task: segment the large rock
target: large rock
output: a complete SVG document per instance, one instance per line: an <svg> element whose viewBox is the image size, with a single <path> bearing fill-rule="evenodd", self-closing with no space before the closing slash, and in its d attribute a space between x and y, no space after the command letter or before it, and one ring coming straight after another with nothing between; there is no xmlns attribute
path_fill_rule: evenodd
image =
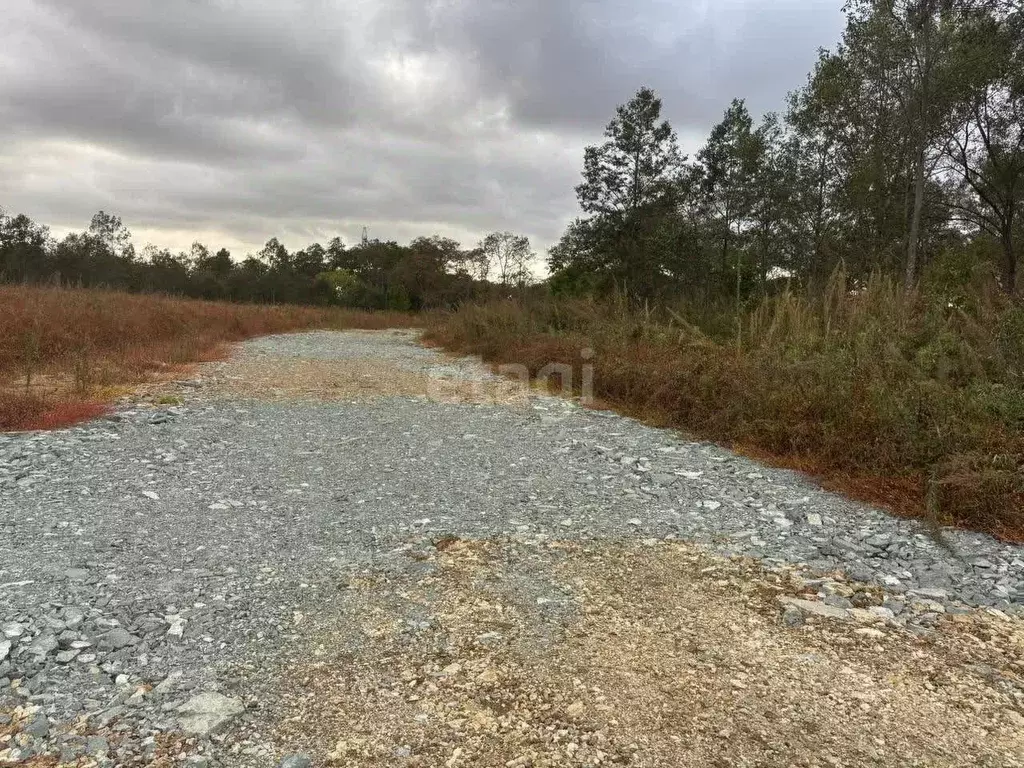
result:
<svg viewBox="0 0 1024 768"><path fill-rule="evenodd" d="M180 726L187 733L200 736L212 734L219 730L233 718L244 711L244 705L240 700L212 692L206 692L193 697L178 709Z"/></svg>
<svg viewBox="0 0 1024 768"><path fill-rule="evenodd" d="M43 634L36 638L28 647L28 651L40 659L45 657L59 647L58 639L53 634Z"/></svg>
<svg viewBox="0 0 1024 768"><path fill-rule="evenodd" d="M804 612L794 605L786 605L783 610L782 618L785 625L792 628L795 628L803 625L805 621Z"/></svg>
<svg viewBox="0 0 1024 768"><path fill-rule="evenodd" d="M117 650L134 644L139 641L136 637L123 628L118 627L111 630L99 638L98 643L98 647L103 650Z"/></svg>
<svg viewBox="0 0 1024 768"><path fill-rule="evenodd" d="M821 602L785 596L780 596L779 600L785 608L791 606L796 608L806 615L816 616L826 618L841 620L849 620L849 615L847 610Z"/></svg>

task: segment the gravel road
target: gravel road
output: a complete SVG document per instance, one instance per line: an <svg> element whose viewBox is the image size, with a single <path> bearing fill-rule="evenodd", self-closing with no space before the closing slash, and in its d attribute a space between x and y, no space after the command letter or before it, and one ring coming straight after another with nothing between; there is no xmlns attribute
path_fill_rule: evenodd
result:
<svg viewBox="0 0 1024 768"><path fill-rule="evenodd" d="M203 365L193 378L159 386L104 420L53 433L0 435L0 764L254 766L348 765L905 765L1024 765L1024 549L975 534L946 530L940 539L920 526L822 491L795 473L764 467L718 447L534 391L526 396L470 359L455 360L418 345L412 332L314 332L263 338L241 345L229 361Z"/></svg>

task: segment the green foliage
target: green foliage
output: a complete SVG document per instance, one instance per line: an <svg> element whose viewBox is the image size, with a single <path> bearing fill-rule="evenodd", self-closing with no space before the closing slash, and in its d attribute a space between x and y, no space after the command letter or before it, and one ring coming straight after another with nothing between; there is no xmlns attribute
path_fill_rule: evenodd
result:
<svg viewBox="0 0 1024 768"><path fill-rule="evenodd" d="M608 124L605 144L586 148L578 197L586 217L573 223L550 255L549 265L560 294L626 290L649 299L683 295L713 302L731 296L734 307L775 290L773 277L820 289L839 264L861 283L876 271L903 275L904 290L914 289L936 260L950 261L947 253L985 237L997 246L993 258L1003 291L1014 294L1019 288L1017 263L1024 238L1024 13L1019 3L854 0L846 5L847 24L842 44L822 54L806 84L791 95L785 116L766 115L758 124L741 99L734 99L691 165L679 156L670 124L661 121L661 101L644 88Z"/></svg>
<svg viewBox="0 0 1024 768"><path fill-rule="evenodd" d="M628 103L617 108L617 114L604 131L607 140L603 145L586 147L582 182L576 189L582 209L587 213L615 217L623 221L638 211L657 202L672 189L682 163L675 135L669 123L661 120L662 103L650 88L641 88Z"/></svg>
<svg viewBox="0 0 1024 768"><path fill-rule="evenodd" d="M400 311L409 311L412 307L412 300L408 293L403 286L399 285L388 291L386 301L385 309Z"/></svg>
<svg viewBox="0 0 1024 768"><path fill-rule="evenodd" d="M351 269L336 269L331 271L319 273L318 279L326 283L333 292L338 303L342 306L357 306L364 302L367 294L368 288Z"/></svg>
<svg viewBox="0 0 1024 768"><path fill-rule="evenodd" d="M454 307L467 300L487 297L497 291L520 292L532 281L530 266L533 256L528 239L505 231L489 235L477 248L465 250L454 240L437 236L416 238L408 245L372 240L347 249L338 237L325 246L315 243L293 253L274 237L257 254L237 263L225 248L214 252L201 243L194 243L188 253L175 253L148 245L138 259L130 235L118 217L101 212L94 217L88 232L71 234L57 243L46 230L23 215L10 217L0 209L0 282L61 283L173 294L197 298L272 303L335 305L354 308L414 310ZM490 275L497 283L487 282Z"/></svg>
<svg viewBox="0 0 1024 768"><path fill-rule="evenodd" d="M679 153L676 136L668 122L661 120L661 102L650 88L641 88L626 105L618 107L616 115L605 129L605 144L585 148L583 182L575 188L580 206L591 217L574 223L550 256L551 272L561 272L561 290L583 292L591 282L584 276L587 271L601 272L605 277L592 284L625 286L645 296L658 292L670 267L678 233L672 214L679 193L684 159ZM581 282L571 286L567 281L577 275Z"/></svg>

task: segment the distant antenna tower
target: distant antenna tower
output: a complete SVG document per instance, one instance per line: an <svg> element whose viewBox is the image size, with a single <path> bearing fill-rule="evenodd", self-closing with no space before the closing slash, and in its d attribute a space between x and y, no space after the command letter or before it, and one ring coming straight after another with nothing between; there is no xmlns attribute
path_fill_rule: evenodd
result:
<svg viewBox="0 0 1024 768"><path fill-rule="evenodd" d="M362 230L361 242L364 246L368 244L368 229L364 226Z"/></svg>

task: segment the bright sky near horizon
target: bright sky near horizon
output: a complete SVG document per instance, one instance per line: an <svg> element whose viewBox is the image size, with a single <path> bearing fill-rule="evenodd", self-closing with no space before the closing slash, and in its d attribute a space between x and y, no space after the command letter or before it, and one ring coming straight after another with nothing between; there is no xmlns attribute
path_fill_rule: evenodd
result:
<svg viewBox="0 0 1024 768"><path fill-rule="evenodd" d="M244 255L275 235L291 249L338 235L353 243L365 225L373 237L402 240L438 233L472 244L487 232L505 228L530 236L538 250L550 246L578 212L573 187L578 183L584 145L598 141L615 108L644 84L656 89L687 153L695 152L733 97L746 98L753 113L783 109L785 94L803 84L820 48L834 46L842 30L841 0L131 0L6 0L0 36L0 207L50 225L56 234L84 229L97 209L120 214L138 243L185 250L194 239Z"/></svg>

